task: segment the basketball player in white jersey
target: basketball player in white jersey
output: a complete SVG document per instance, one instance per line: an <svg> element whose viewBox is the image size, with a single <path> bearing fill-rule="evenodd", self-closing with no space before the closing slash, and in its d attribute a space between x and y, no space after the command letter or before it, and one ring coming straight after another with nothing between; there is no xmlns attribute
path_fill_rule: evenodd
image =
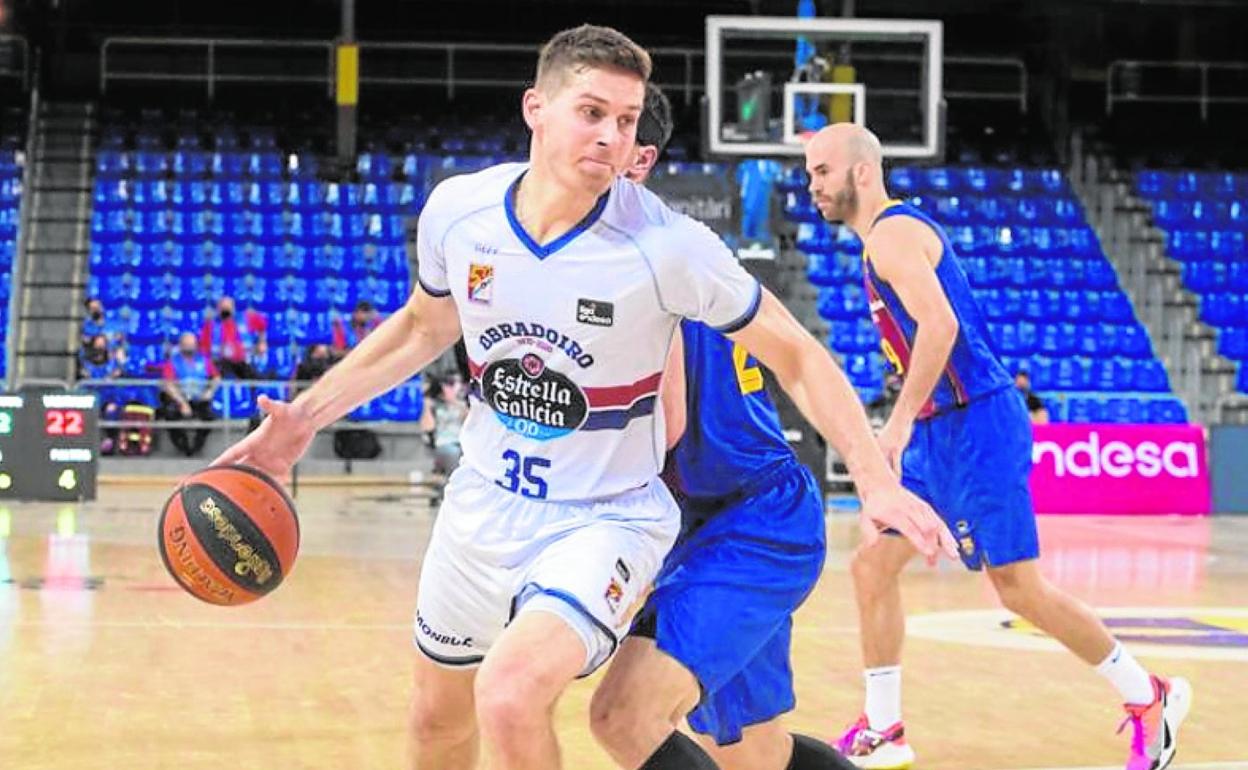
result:
<svg viewBox="0 0 1248 770"><path fill-rule="evenodd" d="M692 317L727 333L772 369L813 424L845 456L864 499L864 530L895 526L930 557L955 551L949 534L928 507L903 490L881 455L850 385L822 347L747 273L709 229L670 210L644 189L618 177L630 163L650 60L645 51L614 29L585 26L556 34L541 51L534 87L523 94L523 115L533 133L529 164L506 164L446 180L435 189L421 215L418 234L419 285L404 309L387 319L324 378L290 404L261 399L266 422L217 461L248 463L285 479L318 430L410 377L463 335L472 374L472 406L462 432L463 463L451 476L423 564L415 622L415 684L410 717L410 755L414 767L453 770L476 767L482 738L497 770L560 768L552 708L570 681L591 672L613 652L646 585L652 581L679 528L679 510L657 475L664 455L664 424L655 403L667 350L681 317ZM692 741L675 732L642 767L695 769L702 756Z"/></svg>

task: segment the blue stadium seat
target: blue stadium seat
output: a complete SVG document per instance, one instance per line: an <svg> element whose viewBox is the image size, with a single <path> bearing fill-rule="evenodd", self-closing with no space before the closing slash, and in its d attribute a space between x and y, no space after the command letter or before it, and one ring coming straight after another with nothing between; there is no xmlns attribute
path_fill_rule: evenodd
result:
<svg viewBox="0 0 1248 770"><path fill-rule="evenodd" d="M1106 421L1105 406L1100 400L1092 398L1075 397L1068 399L1066 407L1066 421L1074 423L1100 423Z"/></svg>
<svg viewBox="0 0 1248 770"><path fill-rule="evenodd" d="M1126 397L1109 398L1105 406L1105 420L1112 423L1135 424L1141 423L1146 421L1144 405L1139 399Z"/></svg>
<svg viewBox="0 0 1248 770"><path fill-rule="evenodd" d="M227 151L235 148L230 146L233 143L229 134L220 130L213 136L217 144L218 151L210 154L208 158L209 174L218 180L233 181L242 179L244 175L244 159L243 154Z"/></svg>
<svg viewBox="0 0 1248 770"><path fill-rule="evenodd" d="M384 419L402 422L414 422L420 419L423 408L423 396L420 379L399 386L381 399L380 410Z"/></svg>
<svg viewBox="0 0 1248 770"><path fill-rule="evenodd" d="M319 161L315 155L300 153L292 153L287 157L286 168L288 176L293 179L315 180L319 173Z"/></svg>
<svg viewBox="0 0 1248 770"><path fill-rule="evenodd" d="M1166 392L1170 390L1168 378L1163 365L1158 359L1150 359L1137 361L1133 386L1135 390L1146 392Z"/></svg>
<svg viewBox="0 0 1248 770"><path fill-rule="evenodd" d="M308 280L303 278L288 274L282 277L273 288L272 295L283 304L291 306L304 306L308 301Z"/></svg>
<svg viewBox="0 0 1248 770"><path fill-rule="evenodd" d="M193 271L197 273L220 272L225 265L225 253L222 247L211 241L203 241L191 248L190 253L189 263Z"/></svg>
<svg viewBox="0 0 1248 770"><path fill-rule="evenodd" d="M828 346L834 350L843 354L854 352L858 352L856 348L856 322L845 320L832 320L829 325Z"/></svg>
<svg viewBox="0 0 1248 770"><path fill-rule="evenodd" d="M180 150L173 153L171 161L171 168L175 177L197 179L206 176L209 165L207 153L196 150Z"/></svg>
<svg viewBox="0 0 1248 770"><path fill-rule="evenodd" d="M134 172L141 178L157 178L166 175L169 170L169 158L162 152L139 150L134 155Z"/></svg>
<svg viewBox="0 0 1248 770"><path fill-rule="evenodd" d="M383 154L363 153L358 157L356 169L362 179L376 181L388 179L392 171L390 158Z"/></svg>
<svg viewBox="0 0 1248 770"><path fill-rule="evenodd" d="M1228 270L1227 265L1221 262L1191 262L1184 264L1182 272L1184 283L1191 291L1202 294L1220 289L1228 284Z"/></svg>
<svg viewBox="0 0 1248 770"><path fill-rule="evenodd" d="M1053 376L1053 384L1056 389L1065 390L1086 391L1092 389L1092 375L1090 362L1086 359L1070 357L1062 357L1055 361Z"/></svg>
<svg viewBox="0 0 1248 770"><path fill-rule="evenodd" d="M274 270L282 273L293 274L302 274L306 272L308 267L307 254L307 248L298 244L287 242L271 253L272 265Z"/></svg>
<svg viewBox="0 0 1248 770"><path fill-rule="evenodd" d="M991 320L1001 320L1005 319L1004 304L1002 298L1002 291L995 289L982 289L974 291L974 296L978 305L984 313L985 317Z"/></svg>
<svg viewBox="0 0 1248 770"><path fill-rule="evenodd" d="M883 374L884 360L881 354L870 352L849 355L845 357L845 370L852 384L857 388L870 390L879 388L883 382Z"/></svg>
<svg viewBox="0 0 1248 770"><path fill-rule="evenodd" d="M1200 318L1210 324L1219 327L1248 325L1248 316L1245 312L1243 299L1242 295L1226 292L1215 292L1206 294L1202 297L1200 311Z"/></svg>
<svg viewBox="0 0 1248 770"><path fill-rule="evenodd" d="M224 279L213 274L202 275L190 278L190 296L201 306L214 305L221 297L225 296L225 284Z"/></svg>
<svg viewBox="0 0 1248 770"><path fill-rule="evenodd" d="M188 287L184 284L183 280L172 274L166 273L165 274L149 276L145 279L143 294L136 304L146 309L177 305L183 301L184 292L188 292Z"/></svg>
<svg viewBox="0 0 1248 770"><path fill-rule="evenodd" d="M867 314L867 303L864 289L855 285L848 284L836 287L826 287L820 290L817 306L820 315L830 320L839 319L857 319Z"/></svg>
<svg viewBox="0 0 1248 770"><path fill-rule="evenodd" d="M916 192L918 185L915 169L908 167L897 167L890 170L888 177L888 188L896 197L905 197ZM803 184L792 188L796 191L803 189L807 186Z"/></svg>
<svg viewBox="0 0 1248 770"><path fill-rule="evenodd" d="M881 339L878 331L869 318L860 318L855 325L853 348L860 352L876 352L880 350Z"/></svg>
<svg viewBox="0 0 1248 770"><path fill-rule="evenodd" d="M163 241L146 243L143 248L143 260L147 270L154 272L179 271L188 263L186 246L182 243L169 239Z"/></svg>
<svg viewBox="0 0 1248 770"><path fill-rule="evenodd" d="M265 180L276 180L281 178L283 169L282 158L275 152L256 152L245 156L245 174L252 179Z"/></svg>
<svg viewBox="0 0 1248 770"><path fill-rule="evenodd" d="M1102 291L1100 295L1100 319L1123 324L1134 320L1134 312L1127 297L1121 291Z"/></svg>
<svg viewBox="0 0 1248 770"><path fill-rule="evenodd" d="M1181 402L1176 399L1158 399L1147 402L1147 421L1151 423L1167 424L1174 423L1188 423L1188 416L1186 410Z"/></svg>
<svg viewBox="0 0 1248 770"><path fill-rule="evenodd" d="M1136 358L1147 358L1152 356L1151 344L1147 334L1139 323L1134 321L1118 326L1118 350L1121 355Z"/></svg>
<svg viewBox="0 0 1248 770"><path fill-rule="evenodd" d="M1208 234L1207 241L1208 257L1227 262L1233 262L1248 259L1248 238L1242 229L1238 231L1215 231Z"/></svg>
<svg viewBox="0 0 1248 770"><path fill-rule="evenodd" d="M1233 292L1244 294L1248 294L1248 261L1236 261L1226 264L1226 281L1225 288Z"/></svg>
<svg viewBox="0 0 1248 770"><path fill-rule="evenodd" d="M249 383L232 380L224 380L214 395L213 404L214 412L224 418L235 419L248 419L257 412L255 400Z"/></svg>
<svg viewBox="0 0 1248 770"><path fill-rule="evenodd" d="M1248 360L1248 328L1240 327L1223 329L1218 336L1218 352L1224 356L1239 361Z"/></svg>
<svg viewBox="0 0 1248 770"><path fill-rule="evenodd" d="M1038 355L1031 358L1026 367L1030 375L1033 389L1037 391L1047 391L1055 388L1055 377L1054 373L1055 365L1054 360L1048 356Z"/></svg>
<svg viewBox="0 0 1248 770"><path fill-rule="evenodd" d="M332 182L325 185L324 194L324 205L329 208L338 210L344 213L354 212L359 206L359 190L357 186L350 184Z"/></svg>
<svg viewBox="0 0 1248 770"><path fill-rule="evenodd" d="M1140 196L1146 199L1154 199L1168 196L1174 189L1173 179L1168 172L1148 170L1144 170L1137 173L1135 189Z"/></svg>

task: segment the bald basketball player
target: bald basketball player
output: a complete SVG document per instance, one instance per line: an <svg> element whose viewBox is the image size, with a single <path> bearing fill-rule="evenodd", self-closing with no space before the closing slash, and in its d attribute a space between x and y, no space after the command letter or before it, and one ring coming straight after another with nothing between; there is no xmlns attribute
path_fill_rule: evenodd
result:
<svg viewBox="0 0 1248 770"><path fill-rule="evenodd" d="M1162 770L1174 758L1178 728L1189 710L1192 694L1187 680L1150 675L1109 633L1089 607L1049 583L1039 571L1037 530L1028 481L1031 465L1032 434L1025 403L993 351L987 327L946 232L919 209L888 197L884 184L879 141L870 131L850 123L823 128L805 147L810 193L824 220L848 224L864 243L864 275L872 317L881 334L884 355L904 380L900 396L877 441L906 488L931 504L959 539L961 557L969 569L986 571L1004 606L1050 634L1111 682L1125 700L1126 720L1134 731L1126 770ZM904 629L898 576L915 551L903 538L887 537L858 549L851 565L860 617L867 694L865 712L842 738L838 747L861 768L905 768L914 762L914 751L905 741L900 705L900 660Z"/></svg>

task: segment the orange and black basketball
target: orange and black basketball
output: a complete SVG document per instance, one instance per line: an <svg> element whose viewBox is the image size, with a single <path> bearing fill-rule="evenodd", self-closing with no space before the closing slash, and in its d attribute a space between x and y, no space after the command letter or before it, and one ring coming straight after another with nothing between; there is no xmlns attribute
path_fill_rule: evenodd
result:
<svg viewBox="0 0 1248 770"><path fill-rule="evenodd" d="M206 468L186 478L173 493L160 514L158 545L167 570L186 591L205 602L221 605L238 605L252 602L275 589L292 567L299 547L300 529L294 506L282 487L267 475L245 465Z"/></svg>

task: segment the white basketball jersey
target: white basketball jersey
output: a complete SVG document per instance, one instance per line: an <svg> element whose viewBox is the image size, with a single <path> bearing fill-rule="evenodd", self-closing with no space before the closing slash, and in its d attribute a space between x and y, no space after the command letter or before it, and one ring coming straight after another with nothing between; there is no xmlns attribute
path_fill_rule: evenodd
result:
<svg viewBox="0 0 1248 770"><path fill-rule="evenodd" d="M667 208L654 194L626 180L618 179L581 224L545 246L533 242L514 216L514 189L528 165L506 164L445 180L436 187L420 216L418 232L418 283L431 296L453 296L462 327L472 376L471 408L460 437L465 463L505 489L533 499L584 500L612 495L648 483L662 470L664 434L658 392L667 352L680 317L694 318L722 331L738 330L754 318L762 289L710 229Z"/></svg>

